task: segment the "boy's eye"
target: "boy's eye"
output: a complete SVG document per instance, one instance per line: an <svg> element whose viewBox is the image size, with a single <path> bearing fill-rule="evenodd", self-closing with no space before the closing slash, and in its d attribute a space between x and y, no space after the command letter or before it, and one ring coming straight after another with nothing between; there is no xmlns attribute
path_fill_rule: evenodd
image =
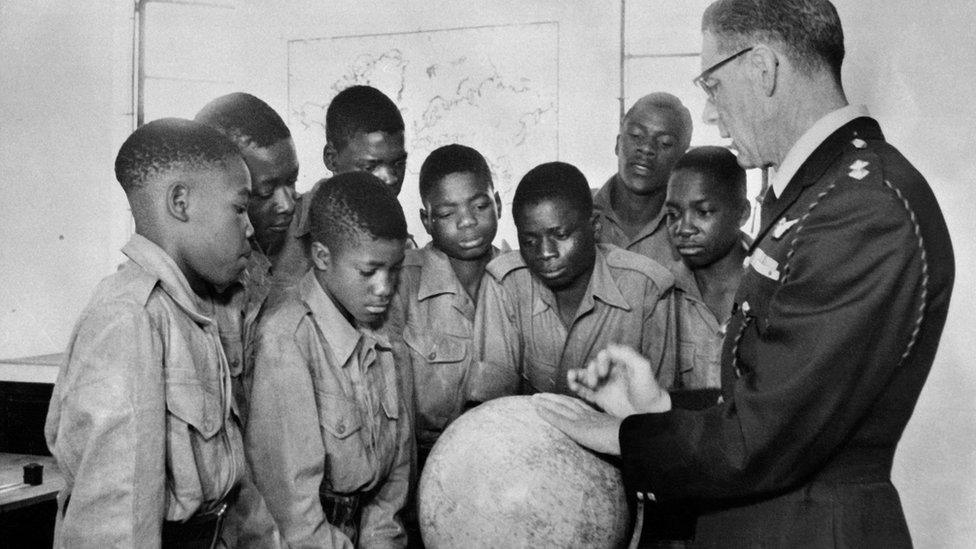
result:
<svg viewBox="0 0 976 549"><path fill-rule="evenodd" d="M449 210L434 210L434 217L437 219L446 219L452 216L453 212Z"/></svg>
<svg viewBox="0 0 976 549"><path fill-rule="evenodd" d="M359 273L362 277L367 278L371 277L376 274L376 270L359 270Z"/></svg>
<svg viewBox="0 0 976 549"><path fill-rule="evenodd" d="M483 211L490 208L491 204L487 199L477 201L473 204L476 209L480 211Z"/></svg>

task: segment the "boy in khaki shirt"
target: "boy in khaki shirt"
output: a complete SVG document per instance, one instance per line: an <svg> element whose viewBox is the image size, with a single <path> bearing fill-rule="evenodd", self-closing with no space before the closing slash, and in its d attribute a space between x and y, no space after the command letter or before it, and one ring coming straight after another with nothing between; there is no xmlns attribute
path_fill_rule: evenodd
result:
<svg viewBox="0 0 976 549"><path fill-rule="evenodd" d="M394 195L374 175L348 172L321 184L310 205L313 268L294 287L273 289L257 319L250 380L251 411L246 430L247 455L257 484L288 547L399 547L407 543L400 515L407 502L413 444L408 401L404 398L396 355L402 354L402 341L388 331L386 315L396 289L407 234L404 216Z"/></svg>
<svg viewBox="0 0 976 549"><path fill-rule="evenodd" d="M214 320L213 288L229 285L239 277L251 252L247 242L253 231L246 214L251 180L235 146L212 128L187 120L161 119L138 128L122 145L115 163L116 176L125 191L135 220L136 232L123 250L130 260L101 282L78 322L56 382L45 429L46 440L67 482L58 499L55 547L208 547L216 541L224 511L233 501L245 470L241 429L231 389L230 373Z"/></svg>
<svg viewBox="0 0 976 549"><path fill-rule="evenodd" d="M521 249L501 255L488 264L483 301L475 319L475 354L477 362L467 387L468 401L483 401L510 394L544 392L567 392L566 371L586 363L610 342L625 342L641 349L649 357L655 377L665 386L671 386L675 372L674 337L669 305L674 278L666 268L643 256L613 246L595 243L593 203L586 179L578 169L564 162L551 162L532 169L520 181L513 200L513 213Z"/></svg>

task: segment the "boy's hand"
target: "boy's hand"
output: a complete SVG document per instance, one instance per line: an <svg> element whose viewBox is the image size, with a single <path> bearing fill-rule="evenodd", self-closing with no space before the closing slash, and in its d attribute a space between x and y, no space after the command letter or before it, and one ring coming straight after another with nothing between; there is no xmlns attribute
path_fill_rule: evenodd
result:
<svg viewBox="0 0 976 549"><path fill-rule="evenodd" d="M657 384L650 363L634 349L622 345L612 344L599 353L585 368L568 370L567 376L569 388L583 398L604 410L608 413L621 419L633 414L666 412L671 409L670 395Z"/></svg>
<svg viewBox="0 0 976 549"><path fill-rule="evenodd" d="M532 400L538 414L544 419L579 444L594 451L615 456L620 456L618 432L622 420L605 413L599 412L578 399L568 396L549 393L539 393L532 396Z"/></svg>

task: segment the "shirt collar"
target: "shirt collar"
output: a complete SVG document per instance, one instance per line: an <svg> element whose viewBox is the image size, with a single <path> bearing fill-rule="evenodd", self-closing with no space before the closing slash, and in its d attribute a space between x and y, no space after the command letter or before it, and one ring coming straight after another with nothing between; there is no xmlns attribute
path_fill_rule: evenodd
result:
<svg viewBox="0 0 976 549"><path fill-rule="evenodd" d="M314 268L308 271L298 282L298 291L300 296L310 309L316 323L327 337L328 342L337 364L345 366L357 348L362 335L345 317L330 297L321 286L317 279Z"/></svg>
<svg viewBox="0 0 976 549"><path fill-rule="evenodd" d="M445 253L435 247L429 242L421 251L423 264L422 269L423 275L420 280L417 298L419 302L433 296L446 293L459 294L460 287L449 260Z"/></svg>
<svg viewBox="0 0 976 549"><path fill-rule="evenodd" d="M597 246L594 267L584 296L579 305L579 311L584 312L593 308L596 298L610 306L630 311L631 307L620 291L614 279L604 253L600 246ZM555 297L552 291L533 275L533 283L543 290L535 295L537 295L533 308L533 315L538 314L549 308L556 309Z"/></svg>
<svg viewBox="0 0 976 549"><path fill-rule="evenodd" d="M212 323L215 310L212 302L197 295L191 288L188 281L173 259L158 245L139 234L134 234L121 250L126 256L144 270L158 278L161 288L196 322L203 325L208 325Z"/></svg>
<svg viewBox="0 0 976 549"><path fill-rule="evenodd" d="M621 224L619 219L612 207L612 195L615 181L619 178L619 174L613 174L608 180L593 196L594 211L619 227ZM627 239L632 243L639 241L657 232L661 226L666 215L665 209L663 205L657 215L652 219L632 238Z"/></svg>
<svg viewBox="0 0 976 549"><path fill-rule="evenodd" d="M862 105L848 105L832 112L822 117L795 142L775 172L771 174L771 188L777 198L781 196L790 181L800 168L817 148L822 143L837 130L849 122L859 117L868 116L867 108Z"/></svg>

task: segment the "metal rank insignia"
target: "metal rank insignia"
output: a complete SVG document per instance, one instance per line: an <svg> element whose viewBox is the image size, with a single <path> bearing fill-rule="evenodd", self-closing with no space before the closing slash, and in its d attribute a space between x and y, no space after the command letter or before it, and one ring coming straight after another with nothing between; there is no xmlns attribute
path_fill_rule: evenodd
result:
<svg viewBox="0 0 976 549"><path fill-rule="evenodd" d="M796 224L797 224L800 218L796 218L791 220L787 220L784 216L784 218L780 218L776 224L773 228L772 233L773 238L778 240L791 228Z"/></svg>
<svg viewBox="0 0 976 549"><path fill-rule="evenodd" d="M865 169L869 164L868 162L861 160L857 160L849 166L850 171L848 175L852 178L859 180L861 180L870 173Z"/></svg>

